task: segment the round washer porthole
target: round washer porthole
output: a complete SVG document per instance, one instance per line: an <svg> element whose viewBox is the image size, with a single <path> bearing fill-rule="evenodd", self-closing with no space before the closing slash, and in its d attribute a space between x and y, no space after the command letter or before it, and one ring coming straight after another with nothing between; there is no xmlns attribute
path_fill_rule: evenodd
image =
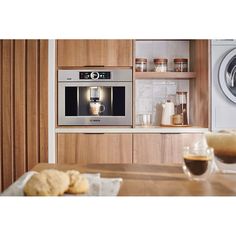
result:
<svg viewBox="0 0 236 236"><path fill-rule="evenodd" d="M236 103L236 49L234 49L231 51L225 56L220 65L219 72L219 83L222 90L226 97L232 101L232 102Z"/></svg>

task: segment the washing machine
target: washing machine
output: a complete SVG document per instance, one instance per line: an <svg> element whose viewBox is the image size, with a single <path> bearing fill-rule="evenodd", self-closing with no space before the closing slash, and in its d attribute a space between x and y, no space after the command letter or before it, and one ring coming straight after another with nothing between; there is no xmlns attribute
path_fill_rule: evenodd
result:
<svg viewBox="0 0 236 236"><path fill-rule="evenodd" d="M211 43L211 127L212 131L215 131L231 129L236 129L236 40L212 40Z"/></svg>

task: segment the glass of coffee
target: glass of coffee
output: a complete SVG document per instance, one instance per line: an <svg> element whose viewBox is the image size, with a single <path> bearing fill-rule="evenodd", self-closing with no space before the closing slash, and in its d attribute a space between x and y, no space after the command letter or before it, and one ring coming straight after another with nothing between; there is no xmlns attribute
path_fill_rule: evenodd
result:
<svg viewBox="0 0 236 236"><path fill-rule="evenodd" d="M214 152L212 148L204 147L184 147L183 150L183 170L190 180L195 180L200 181L207 180L208 177L213 173L214 167L213 162Z"/></svg>
<svg viewBox="0 0 236 236"><path fill-rule="evenodd" d="M215 162L218 169L218 171L225 173L236 173L236 131L232 130L233 131L227 130L229 131L213 132L214 133L209 132L205 134L208 146L214 148Z"/></svg>

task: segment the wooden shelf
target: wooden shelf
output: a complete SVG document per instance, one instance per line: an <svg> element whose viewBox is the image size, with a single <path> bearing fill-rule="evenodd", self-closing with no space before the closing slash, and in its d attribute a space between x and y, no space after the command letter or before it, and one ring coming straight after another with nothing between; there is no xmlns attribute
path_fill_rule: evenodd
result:
<svg viewBox="0 0 236 236"><path fill-rule="evenodd" d="M196 73L194 72L135 72L135 78L138 79L191 79L196 78Z"/></svg>

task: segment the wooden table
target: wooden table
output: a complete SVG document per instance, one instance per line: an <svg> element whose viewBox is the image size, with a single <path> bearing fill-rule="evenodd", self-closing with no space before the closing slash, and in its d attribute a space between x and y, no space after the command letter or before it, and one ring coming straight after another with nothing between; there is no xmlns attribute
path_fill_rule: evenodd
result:
<svg viewBox="0 0 236 236"><path fill-rule="evenodd" d="M236 174L223 174L217 173L213 174L209 180L204 182L189 181L184 174L180 165L146 165L124 164L96 164L88 165L83 167L78 165L68 165L46 164L42 163L35 166L32 170L37 171L42 171L40 170L51 168L65 171L71 169L79 170L82 173L101 173L101 177L120 177L124 179L119 193L120 196L236 196Z"/></svg>

